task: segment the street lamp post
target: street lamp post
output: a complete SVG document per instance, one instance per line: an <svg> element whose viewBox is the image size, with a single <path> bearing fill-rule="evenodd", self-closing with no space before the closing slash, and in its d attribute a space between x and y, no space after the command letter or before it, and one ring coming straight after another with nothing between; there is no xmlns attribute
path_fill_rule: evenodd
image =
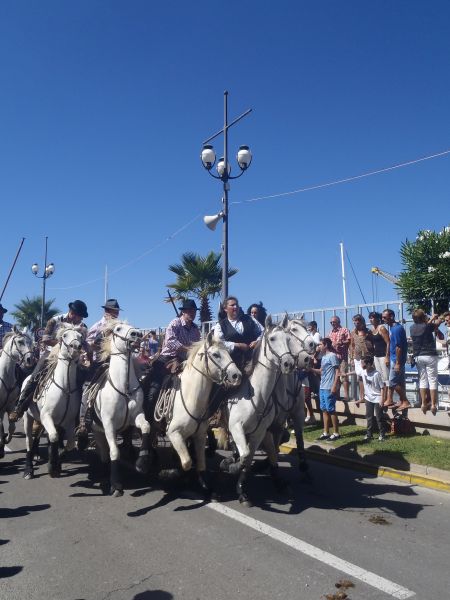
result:
<svg viewBox="0 0 450 600"><path fill-rule="evenodd" d="M228 226L229 222L228 211L228 193L230 189L229 180L241 177L251 164L252 158L252 154L248 146L240 146L236 158L241 172L236 176L231 176L231 167L228 161L228 129L250 113L253 109L249 109L230 123L228 123L228 92L224 91L224 127L204 142L201 154L201 158L203 166L213 178L220 179L223 183L222 211L215 216L204 216L204 222L210 229L214 230L218 222L222 219L223 223L222 264L222 303L228 295ZM219 160L216 167L218 175L214 175L211 171L216 161L216 156L212 145L208 144L223 132L224 138L224 154Z"/></svg>
<svg viewBox="0 0 450 600"><path fill-rule="evenodd" d="M34 275L42 280L42 297L41 310L40 327L42 328L44 325L45 301L46 287L46 280L54 273L55 267L53 263L47 264L47 256L48 238L46 235L45 240L45 249L44 266L44 270L43 275L38 275L39 271L39 267L37 263L34 263L31 268Z"/></svg>

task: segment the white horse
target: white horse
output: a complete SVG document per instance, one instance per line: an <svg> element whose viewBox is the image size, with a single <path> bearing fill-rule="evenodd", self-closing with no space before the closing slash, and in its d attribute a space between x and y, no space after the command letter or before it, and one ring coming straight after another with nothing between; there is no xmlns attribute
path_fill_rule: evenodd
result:
<svg viewBox="0 0 450 600"><path fill-rule="evenodd" d="M270 314L266 319L264 333L254 350L251 374L242 382L237 391L228 401L229 420L228 426L239 454L239 463L231 464L227 458L221 464L221 468L232 473L239 473L237 491L241 503L250 504L245 490L245 486L255 452L265 437L271 463L277 463L277 456L271 435L267 435L267 430L273 421L275 413L275 406L272 399L273 392L281 376L294 370L295 362L288 345L288 334L285 329L287 322L287 315L280 325L273 325ZM277 473L271 473L275 478Z"/></svg>
<svg viewBox="0 0 450 600"><path fill-rule="evenodd" d="M33 437L32 432L33 420L40 422L48 434L49 450L48 471L51 477L59 477L61 470L61 458L59 454L60 443L65 437L66 443L64 450L69 452L75 445L75 426L80 404L80 394L77 382L77 371L80 354L84 339L84 335L81 327L63 323L59 328L56 336L58 342L51 351L47 359L47 374L43 373L43 379L36 391L36 401L32 403L24 415L24 426L26 437L26 462L24 474L24 479L32 479L34 474L33 459ZM26 386L26 379L21 389Z"/></svg>
<svg viewBox="0 0 450 600"><path fill-rule="evenodd" d="M283 430L287 418L291 419L294 425L299 463L298 465L301 472L306 472L308 468L305 455L303 435L305 413L304 412L304 392L298 376L298 370L309 368L316 346L312 337L307 331L305 322L299 319L293 319L288 322L287 329L289 335L288 342L290 350L296 361L296 370L279 379L274 392L274 401L276 405L276 416L270 429L274 437L275 447L278 451Z"/></svg>
<svg viewBox="0 0 450 600"><path fill-rule="evenodd" d="M211 492L205 480L206 465L205 454L205 443L210 413L210 397L214 383L226 388L235 387L241 383L241 373L233 361L224 345L220 342L214 340L211 332L206 339L193 345L189 351L186 364L180 376L179 387L175 395L173 407L173 414L167 430L167 434L180 459L183 470L188 471L192 466L192 460L186 442L189 438L193 438L196 457L196 470L199 484L205 493Z"/></svg>
<svg viewBox="0 0 450 600"><path fill-rule="evenodd" d="M142 433L142 442L135 468L139 472L144 473L148 472L150 465L149 451L150 445L150 425L145 419L143 407L143 391L138 379L138 367L135 362L134 353L139 346L142 336L141 332L123 321L113 320L104 331L105 337L103 342L101 359L110 361L106 379L96 394L93 406L93 420L92 427L102 463L106 465L109 458L111 462L110 473L110 492L114 497L123 496L123 486L120 475L119 464L119 458L120 454L116 439L117 433L123 432L132 426L136 426Z"/></svg>
<svg viewBox="0 0 450 600"><path fill-rule="evenodd" d="M32 340L28 335L20 332L15 328L3 337L3 349L0 355L0 458L4 457L4 445L9 442L15 429L15 423L9 422L8 436L5 436L4 427L3 423L5 412L12 412L20 391L20 385L16 376L16 364L21 368L27 368L32 366L35 361L32 349Z"/></svg>

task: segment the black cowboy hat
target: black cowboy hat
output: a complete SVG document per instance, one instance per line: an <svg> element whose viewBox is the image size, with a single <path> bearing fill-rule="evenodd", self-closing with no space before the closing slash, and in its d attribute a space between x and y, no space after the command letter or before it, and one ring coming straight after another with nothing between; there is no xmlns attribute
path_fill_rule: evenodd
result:
<svg viewBox="0 0 450 600"><path fill-rule="evenodd" d="M87 318L88 317L87 308L86 304L82 301L80 300L76 300L74 301L69 303L69 309L73 311L75 313L83 318Z"/></svg>
<svg viewBox="0 0 450 600"><path fill-rule="evenodd" d="M0 312L7 313L8 311L7 309L3 307L1 303L0 304Z"/></svg>
<svg viewBox="0 0 450 600"><path fill-rule="evenodd" d="M108 299L102 307L103 309L108 310L115 310L119 311L122 310L118 303L117 299Z"/></svg>
<svg viewBox="0 0 450 600"><path fill-rule="evenodd" d="M196 309L194 310L199 310L194 300L190 299L185 299L182 304L179 308L180 311L189 310Z"/></svg>

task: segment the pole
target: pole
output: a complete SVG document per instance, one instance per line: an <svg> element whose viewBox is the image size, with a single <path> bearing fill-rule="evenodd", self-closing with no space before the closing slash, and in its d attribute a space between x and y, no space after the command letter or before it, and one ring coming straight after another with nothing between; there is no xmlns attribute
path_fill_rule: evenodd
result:
<svg viewBox="0 0 450 600"><path fill-rule="evenodd" d="M20 245L18 249L14 260L12 266L10 270L7 278L0 296L0 302L2 299L5 291L11 276L16 264L17 260L22 248L25 238L22 238Z"/></svg>
<svg viewBox="0 0 450 600"><path fill-rule="evenodd" d="M228 295L228 193L229 189L228 172L228 112L227 107L228 91L224 91L224 164L225 168L224 172L223 185L224 192L223 197L223 234L222 257L222 304Z"/></svg>
<svg viewBox="0 0 450 600"><path fill-rule="evenodd" d="M167 289L168 296L173 307L175 311L177 317L181 316L180 315L169 289Z"/></svg>
<svg viewBox="0 0 450 600"><path fill-rule="evenodd" d="M45 298L46 290L47 268L47 254L48 238L46 235L45 240L45 252L44 265L43 282L42 297L41 314L40 325L42 329L44 326Z"/></svg>
<svg viewBox="0 0 450 600"><path fill-rule="evenodd" d="M345 272L344 253L344 249L343 242L340 242L341 260L342 281L343 289L344 306L346 307L347 305L346 281Z"/></svg>
<svg viewBox="0 0 450 600"><path fill-rule="evenodd" d="M106 302L108 298L108 268L106 264L105 266L104 287L104 300L106 304Z"/></svg>

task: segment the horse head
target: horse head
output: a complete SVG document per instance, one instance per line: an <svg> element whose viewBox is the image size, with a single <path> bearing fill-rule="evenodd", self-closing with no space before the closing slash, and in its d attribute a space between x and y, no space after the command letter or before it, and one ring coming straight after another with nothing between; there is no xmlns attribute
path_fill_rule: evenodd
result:
<svg viewBox="0 0 450 600"><path fill-rule="evenodd" d="M293 319L288 322L287 327L287 331L289 335L289 344L291 351L294 356L298 356L303 351L310 355L314 354L316 347L313 337L308 332L306 328L306 324L303 320L297 319Z"/></svg>
<svg viewBox="0 0 450 600"><path fill-rule="evenodd" d="M119 353L125 354L139 348L143 335L141 331L133 327L124 321L115 320L111 324L105 331L105 335L108 336L109 331L111 334L111 342Z"/></svg>
<svg viewBox="0 0 450 600"><path fill-rule="evenodd" d="M222 343L214 339L213 332L210 332L204 342L200 342L198 351L194 353L192 362L197 361L202 367L201 372L214 382L227 387L235 387L241 383L242 375L240 371L233 361L228 351Z"/></svg>
<svg viewBox="0 0 450 600"><path fill-rule="evenodd" d="M58 356L65 359L78 359L82 349L84 340L84 335L83 331L80 327L68 324L65 324L59 327L56 337L59 343L59 351Z"/></svg>
<svg viewBox="0 0 450 600"><path fill-rule="evenodd" d="M21 367L31 367L35 362L35 357L33 351L33 346L31 338L28 334L21 332L15 325L13 330L4 336L3 341L3 352L13 360L17 364Z"/></svg>
<svg viewBox="0 0 450 600"><path fill-rule="evenodd" d="M291 373L295 366L295 362L288 345L288 335L285 328L287 321L287 317L284 318L281 325L274 325L270 314L266 317L265 328L261 344L264 355L271 362L277 364L283 374Z"/></svg>

